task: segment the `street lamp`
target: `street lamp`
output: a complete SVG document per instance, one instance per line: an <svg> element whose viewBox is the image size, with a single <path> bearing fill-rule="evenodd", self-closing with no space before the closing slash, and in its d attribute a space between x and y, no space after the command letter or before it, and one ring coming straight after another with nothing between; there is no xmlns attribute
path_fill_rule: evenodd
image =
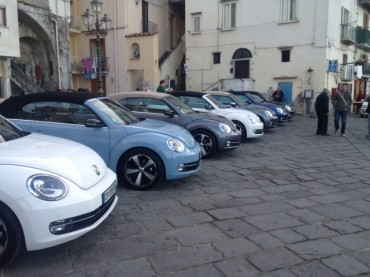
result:
<svg viewBox="0 0 370 277"><path fill-rule="evenodd" d="M101 13L102 9L103 2L98 0L91 0L92 13L88 8L82 15L83 21L88 30L90 34L95 34L96 36L97 53L98 73L98 87L97 96L104 96L103 84L102 77L102 67L101 58L100 51L101 53L100 37L103 36L103 37L107 35L108 31L111 27L112 20L105 13L103 18L99 21L99 14ZM95 29L93 28L94 20L95 18Z"/></svg>

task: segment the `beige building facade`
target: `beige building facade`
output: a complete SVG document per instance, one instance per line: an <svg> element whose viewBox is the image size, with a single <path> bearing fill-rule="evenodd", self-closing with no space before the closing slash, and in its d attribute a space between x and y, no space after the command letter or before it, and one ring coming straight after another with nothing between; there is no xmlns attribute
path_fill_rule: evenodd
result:
<svg viewBox="0 0 370 277"><path fill-rule="evenodd" d="M286 96L285 101L293 104L299 113L308 113L316 94L324 88L328 88L333 94L342 82L351 84L353 97L363 88L367 86L367 75L359 77L354 74L356 61L368 60L369 49L368 28L369 1L337 0L280 0L276 1L262 0L199 1L186 0L186 62L188 69L187 77L190 89L195 90L245 88L262 92L269 96L277 86L282 87ZM230 84L230 80L235 82Z"/></svg>

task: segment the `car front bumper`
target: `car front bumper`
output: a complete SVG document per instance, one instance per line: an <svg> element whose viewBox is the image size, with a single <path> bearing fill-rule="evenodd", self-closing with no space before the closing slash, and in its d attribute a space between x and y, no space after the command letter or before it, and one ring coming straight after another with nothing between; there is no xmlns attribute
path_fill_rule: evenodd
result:
<svg viewBox="0 0 370 277"><path fill-rule="evenodd" d="M108 189L117 184L115 173L109 170L106 176L98 183L89 189L84 190L71 183L67 183L69 191L66 197L58 201L43 201L31 195L20 199L13 203L12 208L16 214L22 226L27 250L29 251L43 249L64 243L77 238L95 228L107 218L114 208L119 198L114 194L103 204L103 195ZM66 231L59 234L52 234L51 231L57 222L66 227Z"/></svg>

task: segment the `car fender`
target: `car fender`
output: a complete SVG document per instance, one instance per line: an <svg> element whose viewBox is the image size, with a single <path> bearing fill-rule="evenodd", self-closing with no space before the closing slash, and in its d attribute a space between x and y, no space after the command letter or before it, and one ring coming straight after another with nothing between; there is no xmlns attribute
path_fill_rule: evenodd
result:
<svg viewBox="0 0 370 277"><path fill-rule="evenodd" d="M118 163L121 157L128 151L134 148L139 148L141 147L149 149L156 153L161 159L166 169L169 162L170 163L177 155L182 153L177 153L170 149L167 144L167 139L172 138L171 136L158 133L146 132L141 132L139 133L134 133L125 137L117 142L112 148L110 155L108 167L116 172ZM183 142L186 147L185 151L189 151L185 143Z"/></svg>

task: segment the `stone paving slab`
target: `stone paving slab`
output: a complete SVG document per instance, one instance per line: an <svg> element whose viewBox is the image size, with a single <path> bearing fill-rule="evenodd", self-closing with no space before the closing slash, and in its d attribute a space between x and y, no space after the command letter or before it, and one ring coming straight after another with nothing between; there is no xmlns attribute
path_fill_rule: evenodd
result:
<svg viewBox="0 0 370 277"><path fill-rule="evenodd" d="M25 276L29 277L132 276L144 277L155 276L163 277L208 276L216 277L245 276L287 276L370 276L370 141L365 139L367 131L367 119L350 115L348 119L348 130L345 138L333 133L330 137L316 136L316 119L297 115L292 121L267 131L264 136L242 143L238 149L216 154L203 161L202 171L195 175L181 180L168 181L150 191L133 191L120 186L117 191L119 202L109 218L93 231L73 241L48 249L26 253L4 268L0 269L0 277ZM333 130L333 116L329 117L329 130Z"/></svg>

